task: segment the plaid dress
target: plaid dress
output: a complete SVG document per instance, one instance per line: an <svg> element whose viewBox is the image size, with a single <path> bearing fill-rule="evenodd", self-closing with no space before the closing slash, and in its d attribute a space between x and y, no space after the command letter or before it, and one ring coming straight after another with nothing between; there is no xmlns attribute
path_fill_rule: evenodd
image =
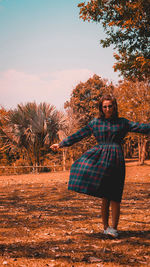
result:
<svg viewBox="0 0 150 267"><path fill-rule="evenodd" d="M66 147L70 146L84 138L89 137L92 133L96 139L98 144L93 147L87 151L77 160L73 164L70 171L70 176L69 180L68 189L78 192L83 193L97 197L104 197L110 200L121 202L124 184L125 176L125 165L124 156L121 144L125 135L129 132L133 132L146 134L150 134L150 123L147 124L132 122L124 118L108 119L95 118L84 127L72 135L66 138L60 143L60 147Z"/></svg>

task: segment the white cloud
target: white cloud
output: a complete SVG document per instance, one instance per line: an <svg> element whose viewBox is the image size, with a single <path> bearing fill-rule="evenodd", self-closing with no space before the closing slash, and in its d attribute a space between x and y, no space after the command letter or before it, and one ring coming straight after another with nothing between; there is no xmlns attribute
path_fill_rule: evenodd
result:
<svg viewBox="0 0 150 267"><path fill-rule="evenodd" d="M42 73L38 75L36 74L30 74L12 69L4 72L0 72L0 85L1 99L0 104L7 108L14 108L17 104L35 101L38 103L42 102L46 102L54 105L58 108L62 108L65 101L69 100L70 95L73 89L80 81L84 82L94 74L93 72L87 69L77 69L57 71L48 73Z"/></svg>

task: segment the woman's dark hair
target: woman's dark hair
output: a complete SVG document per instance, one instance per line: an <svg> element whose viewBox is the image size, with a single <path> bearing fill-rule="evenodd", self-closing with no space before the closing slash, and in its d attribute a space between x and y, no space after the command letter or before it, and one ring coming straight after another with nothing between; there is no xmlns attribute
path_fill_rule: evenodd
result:
<svg viewBox="0 0 150 267"><path fill-rule="evenodd" d="M114 96L110 95L105 95L103 96L102 96L99 102L99 114L100 118L104 118L105 116L105 115L102 108L103 102L104 100L108 100L112 101L113 107L114 107L114 111L112 117L114 118L118 118L118 109L117 102Z"/></svg>

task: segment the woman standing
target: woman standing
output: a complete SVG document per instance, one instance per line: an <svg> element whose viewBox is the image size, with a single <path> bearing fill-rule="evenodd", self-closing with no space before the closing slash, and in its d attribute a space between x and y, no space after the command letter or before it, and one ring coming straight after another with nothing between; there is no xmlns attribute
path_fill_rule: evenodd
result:
<svg viewBox="0 0 150 267"><path fill-rule="evenodd" d="M113 236L114 237L118 237L117 227L118 225L120 213L120 205L124 186L125 174L125 164L123 152L121 144L125 136L128 132L133 132L146 134L150 134L150 123L147 124L132 122L124 118L118 117L118 111L116 99L112 95L107 95L102 97L99 103L99 117L92 120L84 127L58 144L53 144L50 149L57 150L60 148L70 146L84 138L89 137L92 133L95 137L98 144L87 151L77 160L73 164L71 168L68 189L78 192L83 193L97 197L102 198L102 203L101 212L104 229L104 234ZM112 212L112 224L109 228L109 211L110 205Z"/></svg>

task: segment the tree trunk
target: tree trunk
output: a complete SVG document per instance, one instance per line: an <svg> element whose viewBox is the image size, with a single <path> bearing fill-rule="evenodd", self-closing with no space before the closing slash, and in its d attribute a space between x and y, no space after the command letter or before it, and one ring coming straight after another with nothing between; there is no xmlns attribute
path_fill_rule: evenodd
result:
<svg viewBox="0 0 150 267"><path fill-rule="evenodd" d="M73 152L71 150L71 161L70 159L71 165L74 163L73 155Z"/></svg>
<svg viewBox="0 0 150 267"><path fill-rule="evenodd" d="M146 147L147 141L143 136L143 143L141 157L141 164L144 164L146 152Z"/></svg>
<svg viewBox="0 0 150 267"><path fill-rule="evenodd" d="M139 135L138 140L138 150L139 154L138 152L139 165L141 161L141 139Z"/></svg>
<svg viewBox="0 0 150 267"><path fill-rule="evenodd" d="M139 154L139 165L143 165L145 160L146 151L146 147L147 141L145 136L139 136L138 140Z"/></svg>
<svg viewBox="0 0 150 267"><path fill-rule="evenodd" d="M63 171L66 171L66 150L64 149L62 150L63 154Z"/></svg>
<svg viewBox="0 0 150 267"><path fill-rule="evenodd" d="M125 157L130 158L132 157L131 142L131 140L129 139L127 139L124 146L124 151Z"/></svg>

